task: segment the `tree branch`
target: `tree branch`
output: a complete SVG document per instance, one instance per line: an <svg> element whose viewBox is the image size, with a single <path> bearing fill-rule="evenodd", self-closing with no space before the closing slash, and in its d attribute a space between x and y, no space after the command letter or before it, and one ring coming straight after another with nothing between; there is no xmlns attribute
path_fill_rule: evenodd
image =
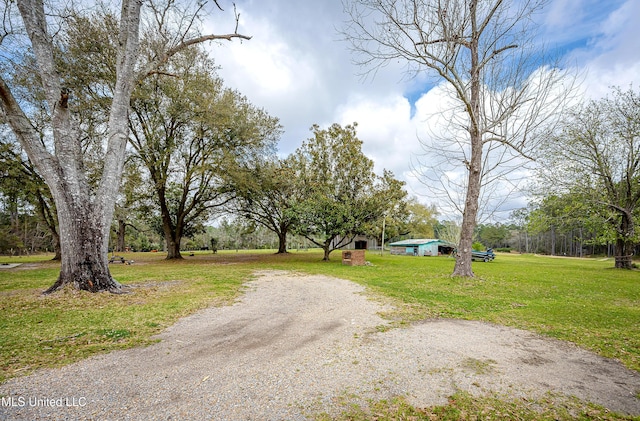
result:
<svg viewBox="0 0 640 421"><path fill-rule="evenodd" d="M176 54L181 51L191 46L208 41L221 40L231 41L235 39L249 40L253 37L236 33L217 35L213 34L196 37L188 40L184 40L172 48L168 50L163 54L152 61L138 74L137 78L138 82L151 75L152 74L156 73L158 68ZM237 22L236 24L236 30L237 28Z"/></svg>
<svg viewBox="0 0 640 421"><path fill-rule="evenodd" d="M46 149L40 140L37 130L33 126L16 100L4 79L0 75L0 106L7 121L16 135L22 146L28 154L29 158L35 161L34 165L42 164L42 161L56 159Z"/></svg>

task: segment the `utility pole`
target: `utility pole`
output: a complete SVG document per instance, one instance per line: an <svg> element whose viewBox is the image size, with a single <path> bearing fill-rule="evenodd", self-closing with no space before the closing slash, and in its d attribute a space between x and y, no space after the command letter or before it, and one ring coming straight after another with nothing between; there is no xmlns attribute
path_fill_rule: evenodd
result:
<svg viewBox="0 0 640 421"><path fill-rule="evenodd" d="M386 216L385 214L383 217L382 236L381 253L381 257L383 254L384 250L385 234Z"/></svg>

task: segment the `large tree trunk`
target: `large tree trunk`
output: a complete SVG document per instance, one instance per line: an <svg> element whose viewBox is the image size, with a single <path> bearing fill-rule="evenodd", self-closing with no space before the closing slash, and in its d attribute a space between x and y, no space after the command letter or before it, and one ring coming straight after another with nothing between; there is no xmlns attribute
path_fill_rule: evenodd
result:
<svg viewBox="0 0 640 421"><path fill-rule="evenodd" d="M633 256L631 252L632 248L621 239L618 239L616 243L615 258L615 268L622 269L633 269L632 255Z"/></svg>
<svg viewBox="0 0 640 421"><path fill-rule="evenodd" d="M472 268L472 256L473 234L475 229L478 210L478 204L480 191L481 173L481 163L482 147L481 140L474 140L472 147L472 160L470 164L468 179L468 185L462 224L461 233L456 262L454 267L453 276L473 277L474 275ZM474 150L479 148L479 152Z"/></svg>
<svg viewBox="0 0 640 421"><path fill-rule="evenodd" d="M624 269L633 269L633 264L632 259L634 246L633 241L628 240L634 236L634 227L631 214L631 210L627 212L622 212L621 219L617 235L615 251L615 268Z"/></svg>
<svg viewBox="0 0 640 421"><path fill-rule="evenodd" d="M132 92L137 80L149 74L175 54L193 44L215 39L250 38L236 33L229 35L209 35L186 39L186 32L178 44L159 54L143 68L136 65L138 58L140 11L143 2L139 0L122 0L118 34L118 51L115 60L116 77L107 126L101 178L95 191L88 188L86 168L84 164L80 130L68 110L70 93L56 67L53 44L54 36L48 32L48 16L59 16L60 10L45 11L45 2L38 0L17 0L17 5L25 27L23 32L28 35L31 42L30 48L35 58L51 123L50 134L53 140L53 147L48 149L45 142L15 98L5 80L0 76L0 103L4 116L35 167L48 184L57 207L62 258L62 268L59 279L49 292L69 283L80 289L92 291L120 291L120 285L112 279L108 267L108 242L115 204L123 171L126 144L129 136L128 115Z"/></svg>
<svg viewBox="0 0 640 421"><path fill-rule="evenodd" d="M142 2L123 0L119 34L119 48L116 66L116 80L107 128L106 151L103 161L104 167L97 191L90 190L83 160L83 152L79 132L68 108L69 92L63 85L54 60L54 48L47 27L47 20L43 1L19 0L17 4L31 42L31 47L36 60L40 79L51 116L51 131L55 154L51 153L16 100L6 82L0 76L0 99L6 118L30 159L49 187L57 208L62 259L60 276L56 282L47 292L52 292L67 284L73 284L76 288L94 292L101 291L120 292L120 286L109 274L107 255L109 231L121 178L128 132L128 116L129 104L134 83L138 46L139 13Z"/></svg>
<svg viewBox="0 0 640 421"><path fill-rule="evenodd" d="M171 214L167 202L165 188L162 187L157 190L161 212L163 231L167 252L166 260L177 259L181 259L183 258L180 252L180 246L182 234L182 224L179 220L177 224L174 224L171 218ZM178 215L176 219L181 219Z"/></svg>
<svg viewBox="0 0 640 421"><path fill-rule="evenodd" d="M176 239L172 238L173 236L166 237L166 231L165 234L167 251L167 255L166 260L179 259L183 259L180 250L180 245L181 239Z"/></svg>
<svg viewBox="0 0 640 421"><path fill-rule="evenodd" d="M108 256L107 241L104 241L106 230L101 225L102 218L94 214L93 207L82 205L75 207L62 206L57 204L60 234L61 257L61 271L56 283L44 293L51 293L68 284L72 284L75 288L92 292L107 291L116 293L121 291L121 285L111 277L108 266Z"/></svg>
<svg viewBox="0 0 640 421"><path fill-rule="evenodd" d="M278 233L277 232L279 245L278 246L278 250L277 254L280 254L287 253L286 243L287 239L287 230L282 228L282 225L281 228L279 232Z"/></svg>
<svg viewBox="0 0 640 421"><path fill-rule="evenodd" d="M105 174L111 174L113 184L102 187L102 192L92 196L85 175L82 171L82 162L76 158L80 150L78 139L74 135L66 109L58 107L57 118L54 122L57 157L53 157L44 147L37 134L26 118L4 81L0 77L0 95L11 126L27 152L31 161L48 184L56 206L60 239L61 263L61 272L57 282L45 292L52 292L67 284L71 284L76 288L93 292L102 291L118 292L122 288L109 274L107 254L109 228L120 178L105 168ZM126 143L126 137L119 140Z"/></svg>
<svg viewBox="0 0 640 421"><path fill-rule="evenodd" d="M173 228L171 224L166 221L163 221L163 230L167 252L166 260L179 259L183 259L180 251L181 235L175 231L178 231Z"/></svg>

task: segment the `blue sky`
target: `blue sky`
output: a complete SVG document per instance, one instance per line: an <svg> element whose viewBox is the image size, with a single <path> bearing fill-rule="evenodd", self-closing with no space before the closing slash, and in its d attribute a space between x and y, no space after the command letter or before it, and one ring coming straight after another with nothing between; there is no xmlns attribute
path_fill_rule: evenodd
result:
<svg viewBox="0 0 640 421"><path fill-rule="evenodd" d="M240 14L239 32L253 36L251 41L216 44L211 46L212 55L221 67L220 74L228 86L238 89L254 103L280 119L285 131L279 146L280 153L286 155L292 152L310 135L309 127L315 123L326 126L332 123L348 124L357 121L359 137L364 141L364 152L373 159L379 172L384 168L392 170L398 178L407 182L407 190L425 203L434 203L447 212L445 203L419 181L410 164L421 151L419 139L429 124L428 118L417 106L423 95L430 95L431 101L437 100L432 81L413 80L403 77L402 64L392 64L378 71L375 76L361 77L362 69L354 66L348 44L341 41L337 30L346 18L340 0L307 1L293 0L235 0ZM581 74L583 91L589 98L598 98L608 94L610 86L628 87L631 83L637 89L640 83L640 0L551 0L537 19L540 25L540 43L558 52L567 66L575 67ZM233 30L233 7L230 1L221 0L226 12L213 15L208 23L210 32L225 33ZM512 209L523 206L526 202L517 194L514 199L502 204L505 216Z"/></svg>

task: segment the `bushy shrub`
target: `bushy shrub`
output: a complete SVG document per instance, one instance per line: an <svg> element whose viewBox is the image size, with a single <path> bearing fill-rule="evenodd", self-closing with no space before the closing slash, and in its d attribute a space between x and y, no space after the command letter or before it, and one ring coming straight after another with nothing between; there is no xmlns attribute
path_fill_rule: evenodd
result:
<svg viewBox="0 0 640 421"><path fill-rule="evenodd" d="M486 248L482 243L475 241L472 245L472 249L475 251L482 251L486 250Z"/></svg>

